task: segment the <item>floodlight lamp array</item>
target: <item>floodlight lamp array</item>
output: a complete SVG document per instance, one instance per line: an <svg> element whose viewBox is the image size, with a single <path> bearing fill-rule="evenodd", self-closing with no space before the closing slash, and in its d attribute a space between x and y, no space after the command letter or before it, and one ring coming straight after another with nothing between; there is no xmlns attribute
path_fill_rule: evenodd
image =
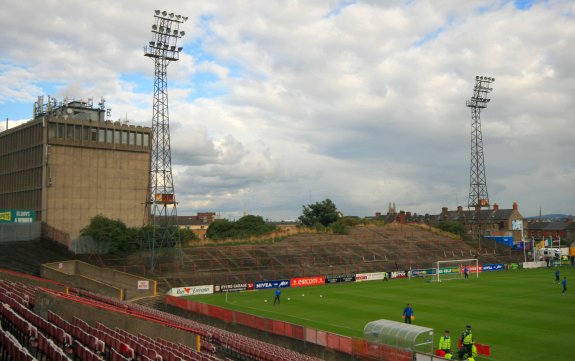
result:
<svg viewBox="0 0 575 361"><path fill-rule="evenodd" d="M476 76L476 80L484 81L489 82L494 82L495 80L496 79L492 77L482 76Z"/></svg>
<svg viewBox="0 0 575 361"><path fill-rule="evenodd" d="M179 25L184 22L189 18L187 17L166 12L168 11L155 10L155 23L151 26L151 30L153 36L148 46L145 47L145 55L156 58L164 58L170 61L178 60L179 54L184 48L177 44L179 38L184 36L185 32L179 30Z"/></svg>
<svg viewBox="0 0 575 361"><path fill-rule="evenodd" d="M162 18L168 19L168 18L178 22L184 22L188 20L188 17L173 13L174 12L168 13L167 11L155 10L155 16L160 17L164 17Z"/></svg>

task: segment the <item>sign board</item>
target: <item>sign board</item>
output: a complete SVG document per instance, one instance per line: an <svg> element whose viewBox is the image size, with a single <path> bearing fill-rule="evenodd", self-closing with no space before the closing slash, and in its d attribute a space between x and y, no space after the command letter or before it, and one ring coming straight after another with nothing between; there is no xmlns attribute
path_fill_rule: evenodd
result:
<svg viewBox="0 0 575 361"><path fill-rule="evenodd" d="M516 230L519 231L523 230L523 221L521 220L512 220L512 230Z"/></svg>
<svg viewBox="0 0 575 361"><path fill-rule="evenodd" d="M35 220L35 211L31 210L10 210L2 209L0 212L0 222L9 223L33 223Z"/></svg>
<svg viewBox="0 0 575 361"><path fill-rule="evenodd" d="M212 294L214 291L214 285L203 285L201 286L195 286L175 288L172 288L168 293L173 296L179 296L177 297L186 296L199 295Z"/></svg>
<svg viewBox="0 0 575 361"><path fill-rule="evenodd" d="M337 283L344 282L355 282L355 279L356 275L354 274L342 274L338 275L326 275L325 278L325 284Z"/></svg>
<svg viewBox="0 0 575 361"><path fill-rule="evenodd" d="M140 290L149 290L149 281L147 280L138 280L137 285L137 289Z"/></svg>
<svg viewBox="0 0 575 361"><path fill-rule="evenodd" d="M291 278L291 287L295 287L314 286L321 285L325 284L325 277L323 276L315 276L311 277Z"/></svg>
<svg viewBox="0 0 575 361"><path fill-rule="evenodd" d="M290 281L289 279L285 279L283 280L277 280L259 281L254 283L254 289L257 290L276 288L279 287L279 288L283 288L290 287Z"/></svg>
<svg viewBox="0 0 575 361"><path fill-rule="evenodd" d="M251 283L239 283L237 284L230 284L218 285L214 285L214 293L223 292L236 292L248 290L253 290L255 284Z"/></svg>
<svg viewBox="0 0 575 361"><path fill-rule="evenodd" d="M375 272L371 273L362 273L356 274L355 282L359 282L377 280L383 280L384 278L384 273L382 272Z"/></svg>
<svg viewBox="0 0 575 361"><path fill-rule="evenodd" d="M485 272L486 271L496 271L505 270L505 265L503 264L486 264L482 266L482 270Z"/></svg>

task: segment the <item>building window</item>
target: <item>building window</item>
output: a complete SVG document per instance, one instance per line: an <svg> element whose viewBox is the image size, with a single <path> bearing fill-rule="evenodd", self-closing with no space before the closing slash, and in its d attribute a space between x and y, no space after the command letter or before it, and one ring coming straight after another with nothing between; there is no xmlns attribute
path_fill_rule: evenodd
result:
<svg viewBox="0 0 575 361"><path fill-rule="evenodd" d="M74 138L74 126L72 125L67 125L66 128L66 138L69 140L73 140Z"/></svg>
<svg viewBox="0 0 575 361"><path fill-rule="evenodd" d="M65 125L63 124L57 124L58 132L58 137L59 139L63 139L64 137L65 129Z"/></svg>
<svg viewBox="0 0 575 361"><path fill-rule="evenodd" d="M115 130L114 135L114 144L118 144L120 143L121 135L121 131L119 130Z"/></svg>
<svg viewBox="0 0 575 361"><path fill-rule="evenodd" d="M113 130L111 129L107 129L106 132L107 136L106 134L106 142L109 143L113 143Z"/></svg>
<svg viewBox="0 0 575 361"><path fill-rule="evenodd" d="M49 123L48 126L48 137L51 139L56 137L56 124L54 123Z"/></svg>
<svg viewBox="0 0 575 361"><path fill-rule="evenodd" d="M105 129L98 129L98 142L104 143L105 142L105 138L106 132L105 134Z"/></svg>
<svg viewBox="0 0 575 361"><path fill-rule="evenodd" d="M129 132L129 145L135 145L135 133L133 132Z"/></svg>
<svg viewBox="0 0 575 361"><path fill-rule="evenodd" d="M127 145L128 143L128 132L126 131L122 131L121 145L122 144Z"/></svg>
<svg viewBox="0 0 575 361"><path fill-rule="evenodd" d="M87 127L83 127L83 133L82 135L83 141L88 141L89 139L89 134L90 130L89 129L91 128Z"/></svg>
<svg viewBox="0 0 575 361"><path fill-rule="evenodd" d="M149 134L145 133L143 135L143 145L144 147L148 147L149 145Z"/></svg>
<svg viewBox="0 0 575 361"><path fill-rule="evenodd" d="M75 138L73 138L77 141L81 141L82 139L82 126L76 125L75 128Z"/></svg>
<svg viewBox="0 0 575 361"><path fill-rule="evenodd" d="M138 146L142 146L142 133L136 133L136 145Z"/></svg>

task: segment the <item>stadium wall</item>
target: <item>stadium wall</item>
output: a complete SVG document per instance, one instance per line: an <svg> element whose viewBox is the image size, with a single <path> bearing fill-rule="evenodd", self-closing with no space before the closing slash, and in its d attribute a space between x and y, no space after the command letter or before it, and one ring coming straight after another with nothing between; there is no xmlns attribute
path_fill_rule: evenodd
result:
<svg viewBox="0 0 575 361"><path fill-rule="evenodd" d="M0 223L0 242L26 241L30 241L39 240L41 237L41 222L34 222L30 223Z"/></svg>
<svg viewBox="0 0 575 361"><path fill-rule="evenodd" d="M97 267L81 261L74 260L44 264L41 267L41 273L42 277L50 279L77 287L100 293L107 296L118 298L124 300L142 297L155 296L156 292L156 281L143 278L119 271L107 268Z"/></svg>
<svg viewBox="0 0 575 361"><path fill-rule="evenodd" d="M180 343L197 349L198 335L194 333L160 324L156 322L138 318L132 315L95 307L59 297L41 291L37 293L35 307L34 311L47 320L49 310L56 313L69 322L75 317L79 318L93 326L98 322L110 328L120 328L134 334L140 333L155 339L159 337L175 343Z"/></svg>

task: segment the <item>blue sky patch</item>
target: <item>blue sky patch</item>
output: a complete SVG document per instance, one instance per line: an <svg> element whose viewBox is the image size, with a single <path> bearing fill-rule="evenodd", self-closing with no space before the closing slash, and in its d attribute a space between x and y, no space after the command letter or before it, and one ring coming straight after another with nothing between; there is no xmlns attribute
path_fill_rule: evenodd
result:
<svg viewBox="0 0 575 361"><path fill-rule="evenodd" d="M522 10L528 10L535 2L535 0L515 0L514 3L516 8Z"/></svg>
<svg viewBox="0 0 575 361"><path fill-rule="evenodd" d="M338 16L342 11L344 9L352 5L357 3L357 0L343 0L338 3L336 7L327 13L324 17L324 18L328 18Z"/></svg>

